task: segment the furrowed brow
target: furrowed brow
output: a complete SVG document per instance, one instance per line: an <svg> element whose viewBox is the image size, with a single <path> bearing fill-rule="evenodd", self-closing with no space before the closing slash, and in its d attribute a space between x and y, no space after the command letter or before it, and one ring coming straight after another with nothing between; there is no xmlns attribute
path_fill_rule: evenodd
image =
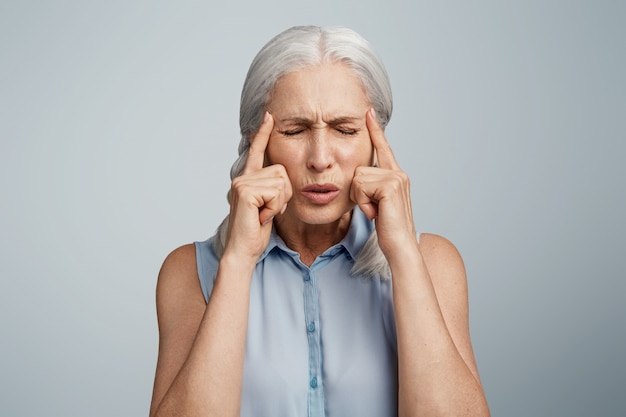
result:
<svg viewBox="0 0 626 417"><path fill-rule="evenodd" d="M357 117L343 116L342 117L338 117L328 121L328 124L333 126L337 125L348 124L357 122L363 118L361 118Z"/></svg>
<svg viewBox="0 0 626 417"><path fill-rule="evenodd" d="M280 122L285 123L290 123L300 125L309 125L313 123L313 121L305 118L297 117L286 117L288 118L280 119Z"/></svg>
<svg viewBox="0 0 626 417"><path fill-rule="evenodd" d="M329 126L335 126L345 124L355 123L364 119L362 117L350 116L340 116L332 119L326 122ZM279 120L280 122L286 124L291 124L303 126L310 126L316 123L315 121L304 117L287 117Z"/></svg>

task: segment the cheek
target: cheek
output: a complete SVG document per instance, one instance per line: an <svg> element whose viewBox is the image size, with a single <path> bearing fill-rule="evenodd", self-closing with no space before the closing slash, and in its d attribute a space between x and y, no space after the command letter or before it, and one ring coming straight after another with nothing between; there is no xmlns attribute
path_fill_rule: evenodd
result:
<svg viewBox="0 0 626 417"><path fill-rule="evenodd" d="M265 153L266 160L269 165L279 163L280 160L283 159L283 149L279 146L277 138L270 137Z"/></svg>
<svg viewBox="0 0 626 417"><path fill-rule="evenodd" d="M366 166L371 165L373 157L373 149L368 137L367 141L363 140L357 141L347 146L341 146L339 151L340 157L344 164L352 166Z"/></svg>
<svg viewBox="0 0 626 417"><path fill-rule="evenodd" d="M268 164L280 164L289 170L290 165L293 165L301 160L301 150L288 141L278 139L270 138L266 151L266 160Z"/></svg>

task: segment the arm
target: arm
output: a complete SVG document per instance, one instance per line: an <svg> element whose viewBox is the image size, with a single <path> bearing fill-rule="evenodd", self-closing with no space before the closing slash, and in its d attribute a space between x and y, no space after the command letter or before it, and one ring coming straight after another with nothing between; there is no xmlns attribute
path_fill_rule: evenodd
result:
<svg viewBox="0 0 626 417"><path fill-rule="evenodd" d="M248 314L249 286L253 266L222 259L209 304L205 304L195 269L195 248L191 244L176 250L167 258L160 273L157 288L157 309L160 336L159 355L150 416L191 415L238 415L240 402L243 360Z"/></svg>
<svg viewBox="0 0 626 417"><path fill-rule="evenodd" d="M267 244L272 227L271 220L284 207L291 196L291 186L284 167L276 165L263 168L264 153L273 125L272 117L267 114L259 131L253 140L245 170L242 176L232 181L228 236L224 252L220 262L214 286L207 304L205 305L196 270L195 248L191 245L181 247L168 256L160 272L157 287L157 308L160 336L159 352L150 417L161 417L178 415L237 416L240 408L245 344L247 329L251 277L258 258Z"/></svg>
<svg viewBox="0 0 626 417"><path fill-rule="evenodd" d="M429 416L488 416L489 412L476 367L469 332L467 285L463 263L455 247L450 242L439 236L422 234L419 244L410 246L401 256L405 259L391 262L394 290L394 305L398 335L399 363L399 408L402 415Z"/></svg>
<svg viewBox="0 0 626 417"><path fill-rule="evenodd" d="M379 245L391 267L398 343L399 379L399 412L401 416L489 416L489 411L479 379L469 336L467 286L464 267L459 254L449 241L434 235L422 235L421 242L417 241L412 214L409 179L398 165L372 111L366 117L368 129L381 168L359 167L355 173L351 194L352 198L371 219L375 219Z"/></svg>

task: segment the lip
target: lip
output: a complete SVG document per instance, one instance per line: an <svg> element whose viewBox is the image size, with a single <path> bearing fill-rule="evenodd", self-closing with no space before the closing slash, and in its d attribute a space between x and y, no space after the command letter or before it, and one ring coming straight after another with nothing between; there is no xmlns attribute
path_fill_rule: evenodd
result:
<svg viewBox="0 0 626 417"><path fill-rule="evenodd" d="M339 188L333 184L312 184L305 187L301 190L301 194L309 200L315 204L322 205L330 203L333 200L340 194Z"/></svg>

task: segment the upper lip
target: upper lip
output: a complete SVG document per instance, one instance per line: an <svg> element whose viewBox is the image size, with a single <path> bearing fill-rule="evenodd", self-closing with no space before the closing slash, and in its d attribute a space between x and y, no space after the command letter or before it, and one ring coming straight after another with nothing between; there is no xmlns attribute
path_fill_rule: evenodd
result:
<svg viewBox="0 0 626 417"><path fill-rule="evenodd" d="M304 192L329 192L338 191L338 187L332 184L313 184L306 186L301 190Z"/></svg>

